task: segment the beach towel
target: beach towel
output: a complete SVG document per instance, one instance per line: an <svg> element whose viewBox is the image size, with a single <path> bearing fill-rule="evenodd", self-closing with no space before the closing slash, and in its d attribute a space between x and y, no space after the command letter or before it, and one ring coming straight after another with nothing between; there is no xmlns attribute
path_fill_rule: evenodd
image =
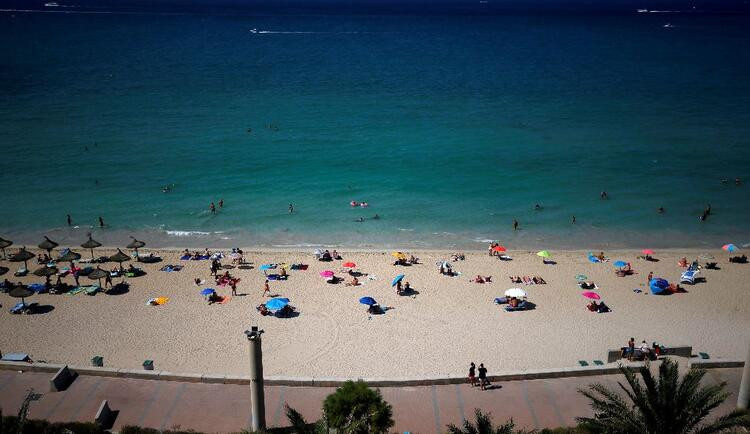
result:
<svg viewBox="0 0 750 434"><path fill-rule="evenodd" d="M376 280L379 278L376 275L372 274L371 274L366 277L370 280Z"/></svg>
<svg viewBox="0 0 750 434"><path fill-rule="evenodd" d="M35 283L28 285L28 288L36 293L42 293L47 291L46 285L39 283Z"/></svg>
<svg viewBox="0 0 750 434"><path fill-rule="evenodd" d="M78 286L68 291L67 295L75 295L80 293L84 291L84 288L80 286Z"/></svg>
<svg viewBox="0 0 750 434"><path fill-rule="evenodd" d="M220 301L218 301L215 303L222 304L226 304L231 300L231 296L223 296Z"/></svg>
<svg viewBox="0 0 750 434"><path fill-rule="evenodd" d="M508 299L505 297L500 297L494 299L495 304L504 304L508 303Z"/></svg>
<svg viewBox="0 0 750 434"><path fill-rule="evenodd" d="M10 309L10 313L14 314L18 314L22 313L24 309L28 307L28 305L26 305L22 302L19 302L14 306Z"/></svg>
<svg viewBox="0 0 750 434"><path fill-rule="evenodd" d="M160 268L160 271L169 272L177 272L181 270L182 270L183 267L179 265L172 265L170 264Z"/></svg>
<svg viewBox="0 0 750 434"><path fill-rule="evenodd" d="M191 260L192 258L192 256L190 255L184 255L180 257L180 260Z"/></svg>
<svg viewBox="0 0 750 434"><path fill-rule="evenodd" d="M87 286L81 287L84 293L88 295L96 295L96 294L101 288L97 285L91 285Z"/></svg>
<svg viewBox="0 0 750 434"><path fill-rule="evenodd" d="M305 271L308 269L308 265L306 264L292 264L291 267L292 270L298 270Z"/></svg>
<svg viewBox="0 0 750 434"><path fill-rule="evenodd" d="M169 298L165 297L159 297L155 298L150 298L147 302L146 304L150 306L157 306L165 304L169 301Z"/></svg>
<svg viewBox="0 0 750 434"><path fill-rule="evenodd" d="M287 280L288 276L282 276L278 274L272 274L265 276L269 279L267 280L274 280L272 281L279 280Z"/></svg>

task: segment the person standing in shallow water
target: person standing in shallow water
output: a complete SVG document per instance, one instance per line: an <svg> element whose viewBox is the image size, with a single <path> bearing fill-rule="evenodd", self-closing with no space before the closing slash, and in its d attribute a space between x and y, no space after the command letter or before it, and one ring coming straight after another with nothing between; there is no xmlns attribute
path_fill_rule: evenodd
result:
<svg viewBox="0 0 750 434"><path fill-rule="evenodd" d="M68 226L72 226L72 222L70 214L67 214L67 224Z"/></svg>
<svg viewBox="0 0 750 434"><path fill-rule="evenodd" d="M102 217L100 215L98 219L99 220L99 224L100 228L104 228L105 225Z"/></svg>
<svg viewBox="0 0 750 434"><path fill-rule="evenodd" d="M570 223L575 224L576 222L576 218L574 214L572 217L572 222Z"/></svg>
<svg viewBox="0 0 750 434"><path fill-rule="evenodd" d="M212 201L209 206L210 211L212 214L216 214L216 208L214 203Z"/></svg>
<svg viewBox="0 0 750 434"><path fill-rule="evenodd" d="M223 208L224 203L223 199L220 199L218 203L220 209Z"/></svg>
<svg viewBox="0 0 750 434"><path fill-rule="evenodd" d="M516 230L517 230L518 226L518 221L514 219L513 224L513 229Z"/></svg>
<svg viewBox="0 0 750 434"><path fill-rule="evenodd" d="M294 213L292 212L294 211L293 204L290 203L289 206L289 213Z"/></svg>

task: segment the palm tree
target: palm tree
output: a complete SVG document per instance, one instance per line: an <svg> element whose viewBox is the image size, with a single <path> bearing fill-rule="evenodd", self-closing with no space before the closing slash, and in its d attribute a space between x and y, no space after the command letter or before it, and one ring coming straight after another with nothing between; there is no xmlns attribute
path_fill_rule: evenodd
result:
<svg viewBox="0 0 750 434"><path fill-rule="evenodd" d="M450 423L447 427L449 434L513 434L515 425L512 419L500 426L494 428L490 413L483 413L478 407L475 411L475 423L465 420L462 428L460 428Z"/></svg>
<svg viewBox="0 0 750 434"><path fill-rule="evenodd" d="M578 391L588 398L595 413L593 417L577 418L577 421L593 433L624 433L675 434L699 433L703 434L724 432L734 428L750 426L750 417L746 411L735 410L708 423L700 423L728 397L729 393L725 391L726 383L700 386L706 371L692 367L680 380L677 362L665 358L658 370L658 378L654 377L648 364L636 370L620 366L621 371L625 377L629 387L618 381L627 398L601 384L594 384ZM636 373L640 374L644 384L636 377Z"/></svg>

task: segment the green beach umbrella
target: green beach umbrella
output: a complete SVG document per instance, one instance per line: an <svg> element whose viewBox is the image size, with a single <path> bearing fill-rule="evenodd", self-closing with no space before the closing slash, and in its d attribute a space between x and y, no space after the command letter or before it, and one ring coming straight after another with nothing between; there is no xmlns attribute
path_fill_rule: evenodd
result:
<svg viewBox="0 0 750 434"><path fill-rule="evenodd" d="M43 236L45 240L38 245L39 248L47 251L49 256L51 256L51 250L58 246L58 243L55 242L51 240L46 236Z"/></svg>
<svg viewBox="0 0 750 434"><path fill-rule="evenodd" d="M130 259L130 257L119 249L118 249L117 253L109 257L109 260L114 262L118 262L120 264L120 268L122 268L122 262L131 260Z"/></svg>
<svg viewBox="0 0 750 434"><path fill-rule="evenodd" d="M550 258L551 256L551 255L548 251L544 250L537 252L537 256L544 258Z"/></svg>
<svg viewBox="0 0 750 434"><path fill-rule="evenodd" d="M88 240L81 245L83 248L92 250L91 251L91 256L93 260L94 256L93 249L101 246L101 243L98 242L92 239L90 232L88 235Z"/></svg>
<svg viewBox="0 0 750 434"><path fill-rule="evenodd" d="M11 256L10 261L13 262L24 262L25 269L28 269L27 261L35 257L34 254L26 250L25 246L19 250L16 254Z"/></svg>
<svg viewBox="0 0 750 434"><path fill-rule="evenodd" d="M2 250L3 254L3 258L7 258L6 254L5 249L13 244L13 242L0 237L0 250Z"/></svg>

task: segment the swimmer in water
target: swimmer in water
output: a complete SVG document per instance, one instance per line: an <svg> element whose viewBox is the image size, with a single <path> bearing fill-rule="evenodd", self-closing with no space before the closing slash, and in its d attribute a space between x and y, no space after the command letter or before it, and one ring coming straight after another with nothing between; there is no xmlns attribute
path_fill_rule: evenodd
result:
<svg viewBox="0 0 750 434"><path fill-rule="evenodd" d="M572 222L570 223L575 224L576 222L576 218L574 214L572 217Z"/></svg>
<svg viewBox="0 0 750 434"><path fill-rule="evenodd" d="M665 210L664 209L663 207L659 207L657 210L657 211L659 214L663 214Z"/></svg>
<svg viewBox="0 0 750 434"><path fill-rule="evenodd" d="M359 217L359 218L354 221L356 222L364 222L364 218L363 217Z"/></svg>
<svg viewBox="0 0 750 434"><path fill-rule="evenodd" d="M104 228L105 224L102 217L100 216L98 217L99 223L100 228Z"/></svg>
<svg viewBox="0 0 750 434"><path fill-rule="evenodd" d="M379 220L380 218L381 217L377 214L376 213L373 217L374 220Z"/></svg>
<svg viewBox="0 0 750 434"><path fill-rule="evenodd" d="M608 195L607 195L606 191L602 191L600 194L600 198L603 199L607 199Z"/></svg>
<svg viewBox="0 0 750 434"><path fill-rule="evenodd" d="M534 208L536 210L540 210L543 208L537 203Z"/></svg>
<svg viewBox="0 0 750 434"><path fill-rule="evenodd" d="M289 205L289 213L293 213L294 209L293 205L291 202Z"/></svg>

